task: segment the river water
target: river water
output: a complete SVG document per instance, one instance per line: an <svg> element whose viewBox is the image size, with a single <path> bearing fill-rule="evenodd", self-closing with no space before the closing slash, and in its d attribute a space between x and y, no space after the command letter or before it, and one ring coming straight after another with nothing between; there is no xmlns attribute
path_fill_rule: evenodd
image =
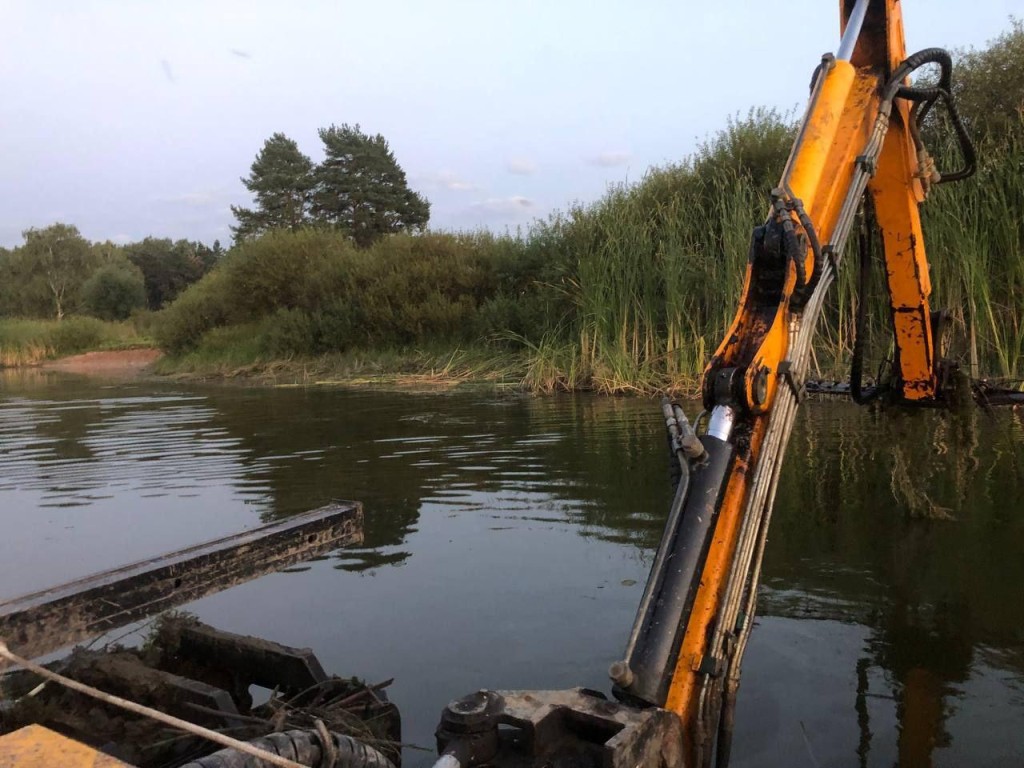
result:
<svg viewBox="0 0 1024 768"><path fill-rule="evenodd" d="M0 599L316 508L333 499L359 499L366 510L366 544L242 585L185 607L220 628L314 649L328 671L378 680L397 678L389 693L402 710L405 741L430 747L439 711L448 700L480 688L553 688L583 685L607 690L606 668L621 653L670 501L668 461L657 402L584 396L540 398L495 394L399 394L319 388L251 388L163 383L110 383L25 371L0 378ZM1024 414L1005 411L957 419L942 413L880 413L841 403L809 403L800 415L781 482L764 570L758 622L746 654L733 753L733 766L1018 766L1024 760ZM432 753L407 750L406 766L426 765Z"/></svg>

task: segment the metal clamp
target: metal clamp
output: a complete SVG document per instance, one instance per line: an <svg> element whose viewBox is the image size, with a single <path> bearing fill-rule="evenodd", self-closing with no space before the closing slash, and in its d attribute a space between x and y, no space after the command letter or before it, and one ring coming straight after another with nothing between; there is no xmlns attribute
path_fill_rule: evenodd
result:
<svg viewBox="0 0 1024 768"><path fill-rule="evenodd" d="M801 403L805 399L807 394L805 384L802 379L798 378L793 369L792 361L788 360L783 360L779 366L779 375L788 385L793 394L796 399L797 403Z"/></svg>

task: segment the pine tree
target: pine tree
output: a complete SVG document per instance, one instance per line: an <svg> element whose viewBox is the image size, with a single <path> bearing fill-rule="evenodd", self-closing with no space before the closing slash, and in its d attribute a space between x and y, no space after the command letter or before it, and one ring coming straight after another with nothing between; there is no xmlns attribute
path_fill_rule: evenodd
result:
<svg viewBox="0 0 1024 768"><path fill-rule="evenodd" d="M310 159L300 152L296 142L281 133L274 133L265 143L253 162L249 176L241 181L255 198L255 209L230 206L239 224L231 228L237 241L257 236L270 229L285 228L296 230L309 223L309 202L313 179L313 165Z"/></svg>
<svg viewBox="0 0 1024 768"><path fill-rule="evenodd" d="M362 132L359 127L344 124L319 130L319 135L324 144L325 158L314 173L315 185L312 201L312 214L315 221L337 227L348 233L360 247L366 247L381 236L395 232L424 229L429 219L429 201L408 187L405 173L398 164L385 138L379 134L372 137Z"/></svg>

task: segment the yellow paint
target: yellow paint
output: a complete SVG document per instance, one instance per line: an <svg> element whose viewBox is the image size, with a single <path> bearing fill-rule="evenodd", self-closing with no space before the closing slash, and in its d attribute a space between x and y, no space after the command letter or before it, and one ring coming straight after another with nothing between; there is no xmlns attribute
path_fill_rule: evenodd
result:
<svg viewBox="0 0 1024 768"><path fill-rule="evenodd" d="M804 129L787 175L781 182L803 205L814 226L821 244L830 242L841 208L854 175L856 158L862 153L871 133L879 107L877 72L857 70L847 62L837 62L826 75L817 98L805 116ZM757 278L756 271L748 264L740 307L730 329L712 361L712 366L737 366L745 368L745 386L750 413L760 414L769 412L777 390L779 365L788 352L789 298L796 286L796 269L790 265L781 301L774 316L767 320L754 310L752 284ZM767 396L763 403L756 403L753 396L755 380L762 369L769 370ZM814 267L813 252L808 244L805 260L805 275L812 276Z"/></svg>
<svg viewBox="0 0 1024 768"><path fill-rule="evenodd" d="M757 464L768 418L779 384L778 369L788 350L791 297L796 284L796 269L790 264L777 308L756 306L757 270L748 265L739 309L708 370L732 366L745 369L746 413L751 429L749 444L739 447L723 498L719 515L664 706L680 716L691 739L703 677L698 672L731 570L749 486L749 474ZM802 203L823 245L831 241L855 173L857 158L864 152L880 112L880 90L894 68L906 58L900 0L874 0L852 62L834 62L809 109L788 170L780 185ZM917 173L916 151L907 127L908 107L899 101L893 109L876 174L869 184L884 242L895 334L906 400L924 400L936 398L935 364L928 305L930 284L918 209L923 196ZM755 378L760 370L769 370L767 402L757 404L752 396ZM806 275L813 273L813 252L807 248Z"/></svg>
<svg viewBox="0 0 1024 768"><path fill-rule="evenodd" d="M868 186L874 200L876 216L883 236L887 277L902 386L902 397L911 401L934 399L937 394L934 341L931 332L929 299L931 286L918 205L919 184L916 178L916 154L905 122L908 117L905 109L894 110L879 161L878 171Z"/></svg>
<svg viewBox="0 0 1024 768"><path fill-rule="evenodd" d="M710 628L718 612L733 558L748 486L749 458L738 456L724 494L714 535L701 578L667 697L665 708L678 714L686 724L694 723L701 677L696 673L704 654ZM756 460L768 421L767 417L758 417L751 442L751 456ZM688 727L685 735L692 736Z"/></svg>
<svg viewBox="0 0 1024 768"><path fill-rule="evenodd" d="M9 734L0 737L0 768L53 768L57 766L61 768L133 768L130 765L39 725L29 725Z"/></svg>

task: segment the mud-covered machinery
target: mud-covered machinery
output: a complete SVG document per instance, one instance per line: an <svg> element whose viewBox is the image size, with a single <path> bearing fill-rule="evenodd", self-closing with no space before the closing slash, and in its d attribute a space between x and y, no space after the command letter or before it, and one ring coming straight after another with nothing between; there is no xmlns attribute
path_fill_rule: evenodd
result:
<svg viewBox="0 0 1024 768"><path fill-rule="evenodd" d="M392 681L369 685L357 680L327 675L311 650L221 631L190 617L165 611L362 540L363 510L359 502L337 502L312 511L0 603L0 768L175 766L218 768L275 764L283 766L343 765L349 768L392 768L400 764L401 717L383 689ZM155 615L160 614L143 647L76 648L69 656L41 664L31 660ZM259 686L273 692L268 701L254 702L249 688ZM214 741L227 748L215 752Z"/></svg>
<svg viewBox="0 0 1024 768"><path fill-rule="evenodd" d="M702 395L706 424L698 436L678 406L665 403L665 418L680 471L677 490L623 659L610 667L614 700L594 691L481 691L448 705L436 733L444 768L478 766L595 766L619 768L725 765L729 762L734 708L743 654L753 625L760 569L780 470L797 409L804 396L812 342L826 292L837 275L855 220L874 230L861 244L881 236L895 349L887 386L862 386L863 348L856 347L848 391L859 404L883 396L902 405L943 406L961 398L1022 400L1021 393L994 393L964 379L941 350L943 315L929 305L931 288L919 207L936 185L969 177L975 169L975 153L951 96L951 55L937 47L906 55L900 0L840 0L841 40L836 54L826 54L814 70L808 106L780 182L771 195L767 219L753 233L739 309L730 329L704 373ZM962 154L961 168L938 170L922 139L924 124L944 112ZM938 72L911 81L912 74L929 65Z"/></svg>

